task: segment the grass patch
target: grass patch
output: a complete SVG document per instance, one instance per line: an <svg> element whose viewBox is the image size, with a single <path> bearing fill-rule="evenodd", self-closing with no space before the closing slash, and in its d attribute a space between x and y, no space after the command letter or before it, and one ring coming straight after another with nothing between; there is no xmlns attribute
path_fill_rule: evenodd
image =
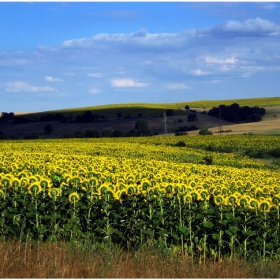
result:
<svg viewBox="0 0 280 280"><path fill-rule="evenodd" d="M240 259L224 259L219 262L214 261L210 259L203 263L198 261L192 262L187 255L177 252L163 252L154 248L148 248L133 252L123 251L117 248L110 248L102 247L102 244L96 245L73 243L39 243L10 241L0 243L0 256L2 261L0 267L0 277L3 278L278 278L280 275L280 268L279 263L272 261L258 261L246 262Z"/></svg>

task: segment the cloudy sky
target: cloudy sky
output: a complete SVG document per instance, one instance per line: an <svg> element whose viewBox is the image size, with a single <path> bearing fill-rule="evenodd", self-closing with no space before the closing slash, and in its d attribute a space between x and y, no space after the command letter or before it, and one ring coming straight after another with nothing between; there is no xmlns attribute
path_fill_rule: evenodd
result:
<svg viewBox="0 0 280 280"><path fill-rule="evenodd" d="M280 3L260 2L135 2L44 2L0 2L0 112L39 111L109 104L140 102L151 102L160 103L186 101L280 96Z"/></svg>

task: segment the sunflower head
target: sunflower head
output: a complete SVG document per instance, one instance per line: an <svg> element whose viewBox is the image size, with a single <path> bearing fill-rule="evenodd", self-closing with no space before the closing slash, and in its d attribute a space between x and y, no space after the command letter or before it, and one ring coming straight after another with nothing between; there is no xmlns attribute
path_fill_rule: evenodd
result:
<svg viewBox="0 0 280 280"><path fill-rule="evenodd" d="M236 204L237 200L235 196L233 195L229 195L231 196L228 196L226 200L227 200L227 204L231 206L234 206Z"/></svg>
<svg viewBox="0 0 280 280"><path fill-rule="evenodd" d="M222 195L218 195L216 196L215 196L214 200L216 205L219 206L223 205L224 201L224 197Z"/></svg>
<svg viewBox="0 0 280 280"><path fill-rule="evenodd" d="M193 198L191 194L186 194L186 196L185 194L183 198L185 203L191 203Z"/></svg>
<svg viewBox="0 0 280 280"><path fill-rule="evenodd" d="M253 198L251 199L250 199L249 203L249 207L252 209L256 209L258 206L259 205L258 200L257 200Z"/></svg>
<svg viewBox="0 0 280 280"><path fill-rule="evenodd" d="M50 187L50 183L46 180L42 180L40 184L43 189L47 189L45 188Z"/></svg>
<svg viewBox="0 0 280 280"><path fill-rule="evenodd" d="M203 201L208 200L209 200L210 197L207 191L206 190L202 190L201 192L200 190L199 199Z"/></svg>
<svg viewBox="0 0 280 280"><path fill-rule="evenodd" d="M54 199L55 199L61 195L61 189L57 188L50 188L48 192L49 197L53 198Z"/></svg>
<svg viewBox="0 0 280 280"><path fill-rule="evenodd" d="M172 192L172 185L170 184L169 183L166 187L166 193L171 194Z"/></svg>
<svg viewBox="0 0 280 280"><path fill-rule="evenodd" d="M76 192L74 192L70 194L68 198L69 202L73 204L75 204L80 198L79 194Z"/></svg>
<svg viewBox="0 0 280 280"><path fill-rule="evenodd" d="M42 187L39 185L41 184L33 183L28 187L28 193L32 195L36 195L35 196L39 194L42 190Z"/></svg>
<svg viewBox="0 0 280 280"><path fill-rule="evenodd" d="M238 205L242 207L244 207L248 206L249 203L248 198L243 196L243 197L240 198L238 202Z"/></svg>
<svg viewBox="0 0 280 280"><path fill-rule="evenodd" d="M12 187L17 188L19 187L20 183L21 182L17 179L13 179L12 183Z"/></svg>
<svg viewBox="0 0 280 280"><path fill-rule="evenodd" d="M259 209L263 212L269 212L271 208L271 207L270 203L266 200L263 200L259 205Z"/></svg>
<svg viewBox="0 0 280 280"><path fill-rule="evenodd" d="M3 186L7 188L8 187L10 186L10 180L8 178L4 178L4 180L3 178L1 182Z"/></svg>
<svg viewBox="0 0 280 280"><path fill-rule="evenodd" d="M276 196L276 194L272 199L272 203L277 206L279 206L280 204L280 196Z"/></svg>

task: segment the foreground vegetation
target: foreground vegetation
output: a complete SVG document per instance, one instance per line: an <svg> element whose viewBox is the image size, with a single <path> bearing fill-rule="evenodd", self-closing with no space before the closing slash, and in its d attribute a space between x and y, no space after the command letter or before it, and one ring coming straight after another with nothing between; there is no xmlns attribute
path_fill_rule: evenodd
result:
<svg viewBox="0 0 280 280"><path fill-rule="evenodd" d="M265 164L254 160L252 156L264 155L278 160L280 147L279 136L210 136L190 136L123 138L1 141L0 150L0 215L1 252L5 252L3 258L7 264L10 256L19 256L8 266L2 265L2 277L10 277L12 270L6 269L18 265L24 253L25 269L33 262L46 268L32 270L42 274L32 274L28 269L22 272L23 277L93 277L188 277L209 277L195 271L194 266L201 265L201 272L213 269L212 277L225 277L230 265L232 269L230 277L258 277L245 264L249 262L251 266L257 261L264 266L272 265L270 271L258 269L260 277L279 277L280 235L280 206L279 167L275 164ZM71 272L65 270L71 259L73 265L77 260L84 274L76 275L75 265ZM148 263L155 267L142 273L134 264ZM51 252L48 258L57 260L47 268L44 250ZM119 275L110 275L112 267L120 267ZM131 266L130 275L123 271L123 266ZM55 263L65 268L59 272ZM240 269L233 272L234 265ZM91 267L92 262L99 265Z"/></svg>
<svg viewBox="0 0 280 280"><path fill-rule="evenodd" d="M105 248L98 245L75 243L42 243L10 241L10 242L0 242L0 256L1 260L0 269L0 277L3 278L280 278L280 266L275 262L267 260L261 261L254 260L249 262L238 259L231 260L227 259L217 262L210 259L206 263L192 262L187 255L177 254L169 251L165 252L155 248L146 247L136 252L123 251L116 248Z"/></svg>

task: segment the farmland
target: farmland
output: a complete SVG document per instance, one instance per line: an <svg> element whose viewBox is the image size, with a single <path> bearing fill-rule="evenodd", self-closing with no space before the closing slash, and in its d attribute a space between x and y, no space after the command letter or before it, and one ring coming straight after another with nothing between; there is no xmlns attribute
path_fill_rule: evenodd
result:
<svg viewBox="0 0 280 280"><path fill-rule="evenodd" d="M272 98L240 99L236 100L204 101L181 102L177 103L159 104L120 104L68 109L33 113L14 113L18 117L28 118L33 121L18 123L11 121L0 123L0 131L4 132L9 138L18 139L22 139L31 134L35 134L40 138L62 138L67 134L73 135L76 132L82 132L91 129L97 130L101 134L102 130L108 128L126 133L133 129L136 122L140 119L147 120L152 135L160 135L165 133L165 128L163 118L163 113L171 109L173 114L167 117L166 121L168 134L172 134L181 127L188 126L196 126L197 130L187 132L190 136L197 135L200 128L209 128L214 134L218 134L220 130L224 130L223 134L229 135L249 133L250 132L258 134L279 134L280 106L280 99L276 97ZM218 106L221 104L229 105L233 103L237 103L241 106L259 106L265 108L266 113L261 122L237 124L218 119L206 114L213 106ZM99 121L78 123L74 120L79 114L83 114L88 111L103 117ZM40 122L38 120L43 116L59 114L70 119L66 122L56 120ZM197 113L197 119L191 122L187 120L189 113L184 108L188 104L192 110ZM44 128L47 124L51 124L53 129L49 135L45 133ZM121 113L121 117L116 116Z"/></svg>
<svg viewBox="0 0 280 280"><path fill-rule="evenodd" d="M188 272L183 269L182 263L208 265L210 259L213 264L230 262L229 266L234 267L234 261L249 262L259 260L263 263L270 262L279 262L280 251L280 207L279 164L280 146L279 135L241 135L171 136L75 139L1 140L0 145L0 202L1 214L0 221L1 251L23 253L27 256L35 245L37 256L46 248L37 246L53 246L55 252L68 252L68 244L76 256L82 253L90 258L89 247L97 254L120 258L118 264L122 262L128 265L128 259L136 261L136 255L145 259L144 251L151 259L155 259L154 250L163 254L166 262L175 263L178 270L168 274L167 270L159 274L118 274L127 277L162 277L167 274L171 277L184 277ZM83 274L84 277L105 276L111 277L109 273L99 271L99 274ZM46 274L33 274L29 272L22 277L47 277ZM30 252L29 259L25 259L25 267L31 266L33 256ZM230 272L232 277L246 277L246 273ZM75 274L62 274L66 277L81 277L81 273ZM205 277L205 274L188 274L191 277ZM50 277L59 277L63 275L49 272ZM211 277L227 277L219 273ZM279 267L273 276L279 277ZM5 277L4 270L3 264L1 277ZM119 255L116 251L131 255ZM255 160L261 157L268 161ZM136 265L129 261L130 266ZM263 277L267 274L258 274ZM82 266L88 261L84 260Z"/></svg>

